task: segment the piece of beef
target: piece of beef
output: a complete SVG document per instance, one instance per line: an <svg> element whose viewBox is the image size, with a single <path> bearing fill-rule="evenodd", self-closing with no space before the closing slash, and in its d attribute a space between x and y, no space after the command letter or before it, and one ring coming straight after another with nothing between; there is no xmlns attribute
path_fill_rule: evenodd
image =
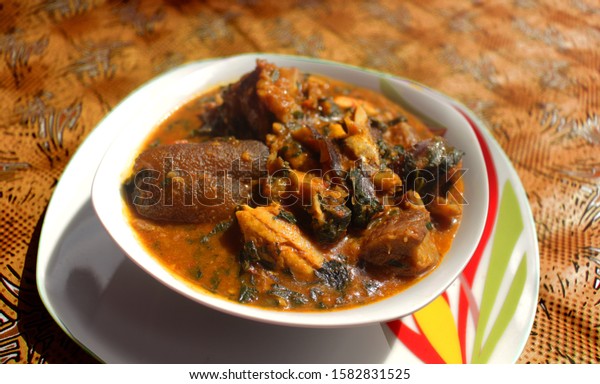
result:
<svg viewBox="0 0 600 384"><path fill-rule="evenodd" d="M272 124L277 121L286 123L293 119L294 113L301 112L301 107L297 104L296 99L299 94L298 86L300 79L300 72L294 68L280 68L263 60L257 60L256 68L237 82L226 87L222 94L223 103L212 112L208 120L213 129L213 133L217 135L233 135L239 138L255 138L263 141L266 135L271 131Z"/></svg>
<svg viewBox="0 0 600 384"><path fill-rule="evenodd" d="M139 214L151 219L178 222L197 223L216 222L230 218L238 205L247 203L251 197L252 180L260 177L266 173L266 159L269 149L259 141L231 139L233 140L217 140L200 143L175 144L156 147L142 152L135 161L133 176L126 184L126 190L132 203Z"/></svg>
<svg viewBox="0 0 600 384"><path fill-rule="evenodd" d="M381 217L374 219L370 226L366 229L362 243L359 257L369 263L379 266L388 266L393 268L395 274L406 276L418 276L435 266L439 260L439 254L427 227L430 220L429 212L421 205L413 205L405 209L394 208L384 213Z"/></svg>

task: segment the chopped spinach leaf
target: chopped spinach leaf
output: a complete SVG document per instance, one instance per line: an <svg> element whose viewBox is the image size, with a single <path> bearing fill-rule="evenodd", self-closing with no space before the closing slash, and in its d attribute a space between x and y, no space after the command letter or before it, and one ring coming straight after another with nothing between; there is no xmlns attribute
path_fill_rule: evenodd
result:
<svg viewBox="0 0 600 384"><path fill-rule="evenodd" d="M343 291L347 286L349 282L350 278L350 274L347 267L341 262L336 260L332 260L324 263L322 267L315 271L315 273L319 279L321 279L326 285L330 286L339 291Z"/></svg>
<svg viewBox="0 0 600 384"><path fill-rule="evenodd" d="M319 298L319 297L323 295L323 292L317 287L311 287L309 291L310 298L315 302L317 302Z"/></svg>
<svg viewBox="0 0 600 384"><path fill-rule="evenodd" d="M208 242L210 238L217 234L225 231L230 228L233 222L232 220L227 220L217 223L215 226L208 234L204 236L200 239L200 243L204 244Z"/></svg>
<svg viewBox="0 0 600 384"><path fill-rule="evenodd" d="M248 303L253 301L257 299L258 297L258 292L256 288L242 283L239 294L238 301L241 303Z"/></svg>
<svg viewBox="0 0 600 384"><path fill-rule="evenodd" d="M286 221L292 224L296 224L298 222L297 221L294 215L290 212L282 209L275 217L274 215L274 219L279 219L285 221Z"/></svg>
<svg viewBox="0 0 600 384"><path fill-rule="evenodd" d="M308 299L302 294L291 290L285 287L278 284L273 284L270 290L266 292L268 294L282 298L287 301L290 305L295 306L299 306L308 303Z"/></svg>
<svg viewBox="0 0 600 384"><path fill-rule="evenodd" d="M155 250L159 252L161 251L161 245L160 241L156 240L153 243L152 241L151 247Z"/></svg>
<svg viewBox="0 0 600 384"><path fill-rule="evenodd" d="M382 283L378 281L374 280L368 280L364 282L364 287L368 295L371 296L377 292L382 285Z"/></svg>
<svg viewBox="0 0 600 384"><path fill-rule="evenodd" d="M259 256L259 252L254 241L249 241L244 244L241 251L239 256L239 260L241 265L241 271L247 271L250 267L250 263L260 260Z"/></svg>
<svg viewBox="0 0 600 384"><path fill-rule="evenodd" d="M319 206L321 214L313 217L311 221L311 227L318 241L322 243L333 243L343 236L352 219L351 215L351 211L344 203L343 199L339 199L332 194L322 193L318 193L316 202Z"/></svg>
<svg viewBox="0 0 600 384"><path fill-rule="evenodd" d="M191 277L197 280L199 280L202 276L202 272L200 268L198 267L194 267L190 269L190 273Z"/></svg>
<svg viewBox="0 0 600 384"><path fill-rule="evenodd" d="M374 184L363 168L362 163L359 163L356 168L354 168L350 171L348 176L351 182L353 195L351 200L352 204L352 221L358 228L365 228L375 214L382 211L383 207L376 197Z"/></svg>
<svg viewBox="0 0 600 384"><path fill-rule="evenodd" d="M218 288L221 282L221 279L218 273L219 272L215 272L211 278L210 281L210 288L212 291L216 291Z"/></svg>

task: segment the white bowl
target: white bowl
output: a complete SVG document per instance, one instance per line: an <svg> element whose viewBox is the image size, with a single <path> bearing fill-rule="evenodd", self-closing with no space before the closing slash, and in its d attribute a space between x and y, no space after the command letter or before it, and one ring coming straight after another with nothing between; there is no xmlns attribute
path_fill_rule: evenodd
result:
<svg viewBox="0 0 600 384"><path fill-rule="evenodd" d="M488 208L488 187L485 163L478 141L471 127L462 115L434 91L412 81L336 63L298 57L266 54L249 54L219 60L192 73L177 77L167 86L151 93L141 90L147 101L146 112L121 122L123 131L111 145L102 159L94 179L92 190L93 205L101 221L115 241L136 264L166 286L197 302L227 313L251 319L275 324L310 327L344 327L391 320L410 314L424 306L442 293L463 270L476 248L483 230ZM462 221L450 250L436 269L417 283L395 295L371 304L347 309L317 312L286 312L256 307L231 301L194 287L165 269L140 243L129 223L126 213L128 209L121 193L121 184L132 170L132 165L149 133L173 111L202 91L218 85L235 81L254 68L257 58L263 58L280 66L294 66L305 72L319 74L377 91L384 89L415 112L447 128L446 138L450 144L464 151L463 166L467 171L463 177L467 204L464 208Z"/></svg>

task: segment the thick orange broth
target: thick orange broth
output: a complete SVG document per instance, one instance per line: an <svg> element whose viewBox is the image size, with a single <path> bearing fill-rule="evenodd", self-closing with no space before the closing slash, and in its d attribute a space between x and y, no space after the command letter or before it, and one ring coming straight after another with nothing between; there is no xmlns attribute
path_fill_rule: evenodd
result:
<svg viewBox="0 0 600 384"><path fill-rule="evenodd" d="M290 274L280 273L275 276L273 272L266 270L261 272L264 278L251 281L256 288L255 298L249 303L244 296L250 277L243 273L238 259L242 246L240 229L236 225L234 217L229 222L196 224L185 224L156 221L142 217L132 208L129 213L131 225L149 252L161 262L165 268L197 289L204 290L233 301L282 310L315 311L345 308L371 303L398 293L418 281L421 277L397 277L392 271L362 263L358 259L361 231L350 231L339 241L332 245L325 246L314 242L315 246L328 257L342 258L349 266L350 282L342 292L315 282L299 282ZM220 102L219 89L215 89L194 98L179 108L153 130L145 142L144 148L184 141L197 142L209 140L210 136L203 131L203 115ZM431 137L431 133L418 119L380 94L329 79L324 79L330 82L334 93L367 101L378 108L382 114L392 116L399 114L405 116L417 135L423 138ZM434 223L431 233L438 251L443 255L449 250L460 222L460 217L448 224ZM463 186L460 180L453 188L454 192L462 192Z"/></svg>

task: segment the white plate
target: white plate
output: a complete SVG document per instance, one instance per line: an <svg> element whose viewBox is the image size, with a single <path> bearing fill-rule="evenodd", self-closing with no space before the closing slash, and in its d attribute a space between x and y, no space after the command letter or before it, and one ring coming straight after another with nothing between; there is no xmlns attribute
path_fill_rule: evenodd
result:
<svg viewBox="0 0 600 384"><path fill-rule="evenodd" d="M473 128L481 137L482 150L488 154L488 171L495 177L489 181L490 194L499 199L499 226L494 219L496 211L492 202L486 233L490 239L489 244L482 244L477 261L467 267L466 274L452 284L442 298L399 322L343 329L314 329L292 328L263 324L226 315L196 304L161 285L135 265L126 257L102 227L91 206L90 190L94 173L106 149L119 132L119 123L143 111L145 95L155 92L166 84L191 73L207 64L201 61L176 69L152 81L134 93L113 110L97 127L80 147L63 173L48 208L40 240L37 270L37 282L41 297L50 313L67 334L99 359L108 362L148 363L153 362L309 363L450 362L513 362L518 358L527 339L534 317L538 291L539 259L533 222L525 194L515 172L501 150L482 125L465 107L431 90L426 91L470 117ZM496 231L497 227L520 228L515 245L506 250L503 245L516 236L504 230ZM504 272L494 279L486 279L488 267ZM445 329L443 343L433 329ZM431 328L433 319L444 321ZM382 88L389 77L382 76ZM401 95L395 95L401 103Z"/></svg>

